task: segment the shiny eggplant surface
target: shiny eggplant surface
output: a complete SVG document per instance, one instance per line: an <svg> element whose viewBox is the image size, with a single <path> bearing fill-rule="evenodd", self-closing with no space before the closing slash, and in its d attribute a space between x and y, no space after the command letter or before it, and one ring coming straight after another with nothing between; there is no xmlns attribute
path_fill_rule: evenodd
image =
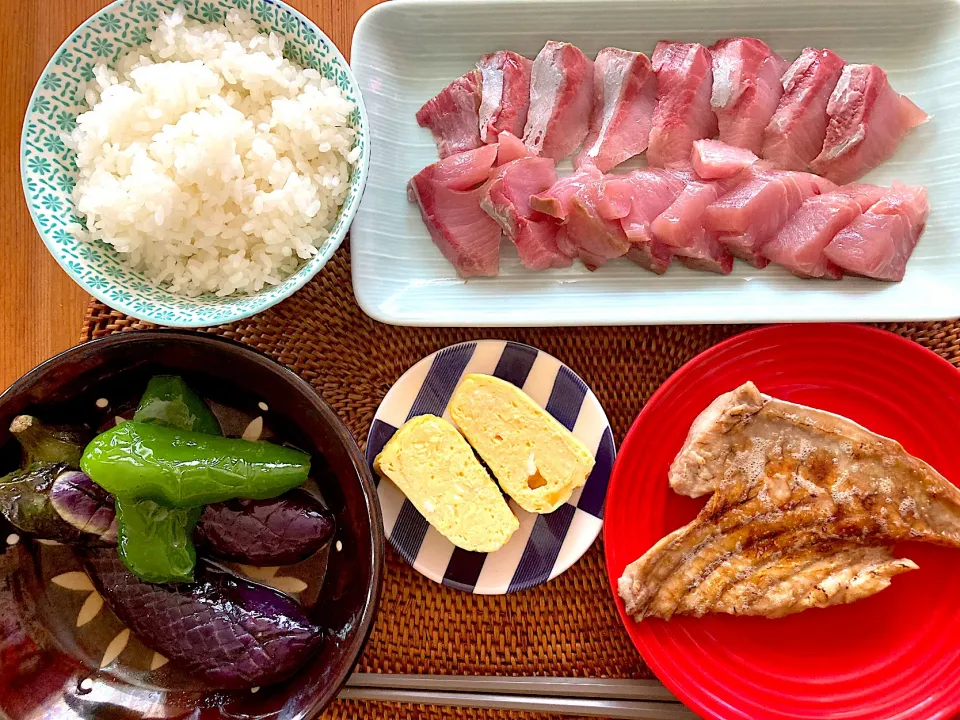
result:
<svg viewBox="0 0 960 720"><path fill-rule="evenodd" d="M321 505L306 493L295 491L270 500L233 500L205 506L195 533L196 540L204 551L215 557L255 565L285 565L302 561L324 546L334 534L335 522L332 515Z"/></svg>
<svg viewBox="0 0 960 720"><path fill-rule="evenodd" d="M273 684L291 676L323 642L323 631L308 618L294 601L278 592L202 565L196 568L196 582L188 585L155 585L141 581L126 568L113 548L90 548L81 553L90 577L110 608L144 644L168 658L213 689L239 689Z"/></svg>

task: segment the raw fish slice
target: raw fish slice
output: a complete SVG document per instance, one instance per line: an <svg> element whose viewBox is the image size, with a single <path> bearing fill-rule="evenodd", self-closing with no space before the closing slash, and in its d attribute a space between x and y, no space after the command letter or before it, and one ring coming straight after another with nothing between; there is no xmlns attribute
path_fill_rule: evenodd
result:
<svg viewBox="0 0 960 720"><path fill-rule="evenodd" d="M530 99L530 80L532 61L516 53L502 50L482 57L478 63L482 78L481 102L479 108L479 134L482 141L486 143L498 142L498 135L503 132L508 132L518 137L522 135L526 121Z"/></svg>
<svg viewBox="0 0 960 720"><path fill-rule="evenodd" d="M655 236L668 246L684 265L693 269L728 274L732 271L733 258L719 242L717 233L706 229L703 224L703 216L706 208L724 193L734 183L730 181L702 182L692 180L685 185L681 193L651 224L651 229Z"/></svg>
<svg viewBox="0 0 960 720"><path fill-rule="evenodd" d="M594 96L589 133L582 149L575 162L576 167L592 164L603 172L607 172L628 159L646 150L656 102L657 81L650 62L646 55L614 48L607 48L600 51L594 63Z"/></svg>
<svg viewBox="0 0 960 720"><path fill-rule="evenodd" d="M554 185L546 191L533 196L530 200L531 207L535 210L561 220L566 220L570 200L574 194L587 184L600 179L603 174L593 166L587 166L566 177L559 179Z"/></svg>
<svg viewBox="0 0 960 720"><path fill-rule="evenodd" d="M479 205L486 189L477 183L486 181L497 154L497 146L491 145L466 153L469 157L452 156L426 167L409 181L408 198L418 203L422 218L433 240L442 253L454 266L461 277L494 276L498 274L501 228ZM480 168L484 170L482 179L479 172Z"/></svg>
<svg viewBox="0 0 960 720"><path fill-rule="evenodd" d="M530 196L552 186L556 181L555 163L548 158L527 157L515 160L496 169L485 191L481 206L500 226L516 247L521 261L525 267L531 270L541 270L553 267L568 267L572 262L572 257L567 257L557 248L556 237L560 225L557 220L535 213L530 206Z"/></svg>
<svg viewBox="0 0 960 720"><path fill-rule="evenodd" d="M593 63L576 46L549 40L534 61L531 74L530 105L523 140L534 154L559 160L571 154L579 147L587 135L593 99Z"/></svg>
<svg viewBox="0 0 960 720"><path fill-rule="evenodd" d="M704 46L694 43L659 42L656 46L651 63L657 76L657 99L646 157L650 166L659 167L689 162L692 143L697 139L713 137L717 131L717 120L710 104L712 85L712 71L710 53Z"/></svg>
<svg viewBox="0 0 960 720"><path fill-rule="evenodd" d="M561 225L558 230L555 239L558 250L567 257L574 258L578 257L578 249L574 241L570 238L565 225Z"/></svg>
<svg viewBox="0 0 960 720"><path fill-rule="evenodd" d="M759 269L770 263L761 253L763 246L801 206L804 200L813 195L833 190L835 186L829 181L808 173L756 170L751 173L751 177L708 207L704 214L704 225L707 229L720 233L720 240L734 256L742 259Z"/></svg>
<svg viewBox="0 0 960 720"><path fill-rule="evenodd" d="M691 156L691 161L694 171L699 178L707 180L731 178L743 170L753 165L758 161L758 157L748 149L732 146L718 140L706 139L694 141Z"/></svg>
<svg viewBox="0 0 960 720"><path fill-rule="evenodd" d="M805 171L821 151L826 136L828 103L845 65L844 60L831 51L807 47L785 73L782 80L784 91L777 108L765 130L761 156L781 169Z"/></svg>
<svg viewBox="0 0 960 720"><path fill-rule="evenodd" d="M823 251L836 234L877 201L886 192L884 188L866 184L843 186L832 192L807 198L799 209L763 248L763 253L769 260L782 266L800 277L826 277L837 280L843 275L839 267L824 257Z"/></svg>
<svg viewBox="0 0 960 720"><path fill-rule="evenodd" d="M811 163L812 170L839 184L853 181L892 156L900 143L910 130L928 120L927 114L906 97L895 92L890 85L883 70L874 65L851 64L845 67L827 105L828 125L822 151Z"/></svg>
<svg viewBox="0 0 960 720"><path fill-rule="evenodd" d="M497 153L496 164L499 166L523 157L530 157L531 154L529 150L518 137L507 131L502 131L497 138Z"/></svg>
<svg viewBox="0 0 960 720"><path fill-rule="evenodd" d="M609 260L626 255L631 246L618 220L629 211L629 197L624 200L621 178L605 178L586 184L570 198L566 227L568 238L576 246L579 257L587 269L594 270ZM612 194L607 196L605 185L612 182Z"/></svg>
<svg viewBox="0 0 960 720"><path fill-rule="evenodd" d="M629 206L625 215L620 218L620 224L632 246L626 256L643 267L654 272L661 273L669 266L673 253L651 230L651 223L661 212L673 202L680 193L689 177L689 173L681 173L658 169L649 168L635 171L621 179L622 189L626 194ZM612 182L607 185L608 189L615 186Z"/></svg>
<svg viewBox="0 0 960 720"><path fill-rule="evenodd" d="M724 275L730 274L733 267L733 257L720 245L711 236L707 235L689 248L682 251L674 251L680 263L690 269L703 272L711 272Z"/></svg>
<svg viewBox="0 0 960 720"><path fill-rule="evenodd" d="M703 222L703 215L707 207L718 199L723 193L722 185L712 182L691 181L685 185L674 201L665 208L652 222L651 229L654 234L669 246L679 249L688 247L695 243L699 235L704 231Z"/></svg>
<svg viewBox="0 0 960 720"><path fill-rule="evenodd" d="M719 139L727 144L748 149L757 155L762 151L764 130L776 110L783 91L781 78L788 66L786 61L757 38L731 38L719 41L709 49L712 57L713 79L711 104L718 119Z"/></svg>
<svg viewBox="0 0 960 720"><path fill-rule="evenodd" d="M674 202L690 178L689 174L659 169L647 168L632 172L623 178L623 182L627 183L631 191L631 200L629 212L621 218L621 224L630 242L652 243L657 240L650 227L652 221Z"/></svg>
<svg viewBox="0 0 960 720"><path fill-rule="evenodd" d="M454 81L437 95L422 106L415 116L419 125L429 129L434 136L440 158L478 148L483 145L479 131L479 110L481 98L481 75L480 70L474 69Z"/></svg>
<svg viewBox="0 0 960 720"><path fill-rule="evenodd" d="M673 256L672 251L649 232L648 222L642 219L656 217L652 207L669 203L669 198L663 199L665 192L674 197L683 184L668 171L656 170L635 171L628 176L614 175L605 177L596 187L596 194L590 197L597 214L606 221L616 222L629 243L626 257L650 272L662 275L669 266ZM667 176L674 182L671 188L663 188ZM608 231L621 237L614 226ZM631 230L631 235L627 235L628 226Z"/></svg>
<svg viewBox="0 0 960 720"><path fill-rule="evenodd" d="M450 156L429 166L431 170L431 180L436 183L441 184L452 190L469 190L483 183L488 179L491 168L498 159L498 145L491 146L482 146L474 150Z"/></svg>
<svg viewBox="0 0 960 720"><path fill-rule="evenodd" d="M423 220L433 240L442 253L454 266L461 277L492 277L498 275L501 232L499 225L479 206L485 192L482 187L467 191L455 191L443 186L420 180L416 176L411 182Z"/></svg>
<svg viewBox="0 0 960 720"><path fill-rule="evenodd" d="M658 275L663 274L668 268L674 256L673 251L660 241L655 243L632 244L625 257L643 268Z"/></svg>
<svg viewBox="0 0 960 720"><path fill-rule="evenodd" d="M881 280L894 281L902 280L907 262L924 228L929 209L925 188L895 183L882 198L837 234L824 251L826 258L852 273Z"/></svg>

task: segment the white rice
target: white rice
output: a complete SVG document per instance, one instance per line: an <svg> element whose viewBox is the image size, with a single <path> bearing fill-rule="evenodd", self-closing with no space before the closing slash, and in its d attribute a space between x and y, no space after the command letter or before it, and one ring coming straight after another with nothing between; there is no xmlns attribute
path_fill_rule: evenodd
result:
<svg viewBox="0 0 960 720"><path fill-rule="evenodd" d="M221 296L253 293L282 281L315 253L328 236L348 191L351 169L360 154L346 119L355 106L315 70L300 67L282 58L283 39L275 34L263 35L247 13L229 11L223 24L203 24L187 20L180 9L163 18L149 45L120 58L114 70L100 64L85 97L91 109L80 115L69 142L76 148L79 176L74 198L78 213L86 219L87 232L73 228L84 239L104 241L115 247L134 268L175 293L192 296L210 292Z"/></svg>

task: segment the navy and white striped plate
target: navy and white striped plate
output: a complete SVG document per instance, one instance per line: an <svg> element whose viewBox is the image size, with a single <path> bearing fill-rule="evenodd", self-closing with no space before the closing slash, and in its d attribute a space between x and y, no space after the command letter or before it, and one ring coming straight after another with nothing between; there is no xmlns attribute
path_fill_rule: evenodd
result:
<svg viewBox="0 0 960 720"><path fill-rule="evenodd" d="M576 374L553 356L524 344L493 340L460 343L428 356L408 370L389 391L377 411L368 438L366 455L369 465L400 426L412 417L430 413L450 419L447 404L464 374L485 373L516 384L587 445L596 457L596 464L584 487L575 491L568 502L549 515L528 514L509 499L510 506L520 520L520 527L505 546L493 554L460 550L433 528L392 482L376 477L385 531L392 545L414 568L432 580L465 591L480 594L501 594L530 588L554 578L575 563L593 543L601 529L606 489L616 453L610 425L597 398Z"/></svg>

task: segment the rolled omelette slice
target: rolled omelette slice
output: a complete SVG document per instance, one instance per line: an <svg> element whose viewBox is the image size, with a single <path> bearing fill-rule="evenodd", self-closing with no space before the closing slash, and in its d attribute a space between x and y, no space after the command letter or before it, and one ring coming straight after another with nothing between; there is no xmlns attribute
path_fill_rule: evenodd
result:
<svg viewBox="0 0 960 720"><path fill-rule="evenodd" d="M568 500L575 489L584 485L595 463L593 455L583 443L520 389L510 383L488 375L470 374L465 377L455 391L449 407L453 421L494 474L502 489L526 511L543 514L552 512Z"/></svg>
<svg viewBox="0 0 960 720"><path fill-rule="evenodd" d="M519 523L496 484L458 431L448 422L434 415L422 415L408 420L387 443L374 461L374 469L397 486L431 525L458 547L467 550L482 552L493 552L501 548L519 527Z"/></svg>

